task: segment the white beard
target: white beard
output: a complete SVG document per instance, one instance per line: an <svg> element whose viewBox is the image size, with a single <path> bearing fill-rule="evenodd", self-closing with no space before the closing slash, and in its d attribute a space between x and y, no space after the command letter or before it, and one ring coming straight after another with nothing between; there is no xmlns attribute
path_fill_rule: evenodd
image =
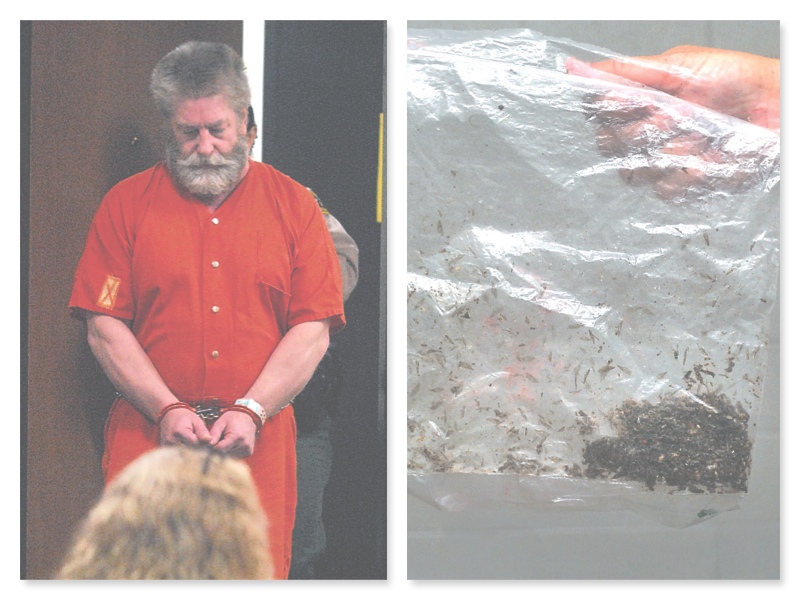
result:
<svg viewBox="0 0 800 600"><path fill-rule="evenodd" d="M249 144L246 136L240 136L232 151L228 155L216 154L209 157L204 157L194 153L186 157L182 156L175 139L171 138L167 148L167 164L170 172L180 187L205 203L210 202L233 191L240 180L248 160L249 150Z"/></svg>

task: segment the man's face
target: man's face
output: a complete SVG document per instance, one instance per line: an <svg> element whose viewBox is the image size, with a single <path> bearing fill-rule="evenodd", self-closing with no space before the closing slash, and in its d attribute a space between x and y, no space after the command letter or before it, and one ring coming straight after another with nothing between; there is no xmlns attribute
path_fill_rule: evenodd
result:
<svg viewBox="0 0 800 600"><path fill-rule="evenodd" d="M246 133L246 112L239 116L231 109L223 96L218 95L205 98L185 100L179 103L171 122L172 137L168 149L168 165L179 184L204 202L229 193L236 186L246 167L249 151L249 145Z"/></svg>

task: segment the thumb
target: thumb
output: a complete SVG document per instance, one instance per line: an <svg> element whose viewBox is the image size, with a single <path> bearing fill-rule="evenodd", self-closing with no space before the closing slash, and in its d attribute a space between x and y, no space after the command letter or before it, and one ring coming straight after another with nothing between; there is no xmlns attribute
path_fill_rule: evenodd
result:
<svg viewBox="0 0 800 600"><path fill-rule="evenodd" d="M611 82L627 85L636 85L636 81L632 81L619 73L614 61L604 61L590 64L573 57L568 57L565 61L565 67L569 74Z"/></svg>
<svg viewBox="0 0 800 600"><path fill-rule="evenodd" d="M612 77L616 77L673 95L680 91L690 77L691 73L670 61L671 57L667 55L657 56L628 57L605 60L590 64L590 68Z"/></svg>
<svg viewBox="0 0 800 600"><path fill-rule="evenodd" d="M212 436L203 420L199 418L199 421L195 423L194 428L194 432L197 438L199 443L208 443L212 442Z"/></svg>

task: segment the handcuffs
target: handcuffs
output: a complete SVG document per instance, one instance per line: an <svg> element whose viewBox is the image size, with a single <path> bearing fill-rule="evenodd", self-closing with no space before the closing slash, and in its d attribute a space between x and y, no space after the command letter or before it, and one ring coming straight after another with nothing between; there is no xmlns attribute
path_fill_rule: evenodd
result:
<svg viewBox="0 0 800 600"><path fill-rule="evenodd" d="M159 426L165 415L172 410L182 408L193 410L204 422L209 429L219 417L226 411L231 410L247 413L253 420L258 432L267 420L267 414L264 408L253 399L243 398L235 401L233 405L227 406L223 406L216 401L208 402L176 402L166 406L160 412L156 421Z"/></svg>

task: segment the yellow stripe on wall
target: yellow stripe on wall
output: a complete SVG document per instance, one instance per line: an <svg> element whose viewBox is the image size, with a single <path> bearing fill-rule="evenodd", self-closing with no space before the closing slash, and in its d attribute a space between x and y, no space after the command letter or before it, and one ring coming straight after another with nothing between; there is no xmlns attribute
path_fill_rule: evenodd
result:
<svg viewBox="0 0 800 600"><path fill-rule="evenodd" d="M382 223L383 203L383 160L384 138L384 113L379 113L379 141L378 164L377 189L376 212L376 219L378 223Z"/></svg>

